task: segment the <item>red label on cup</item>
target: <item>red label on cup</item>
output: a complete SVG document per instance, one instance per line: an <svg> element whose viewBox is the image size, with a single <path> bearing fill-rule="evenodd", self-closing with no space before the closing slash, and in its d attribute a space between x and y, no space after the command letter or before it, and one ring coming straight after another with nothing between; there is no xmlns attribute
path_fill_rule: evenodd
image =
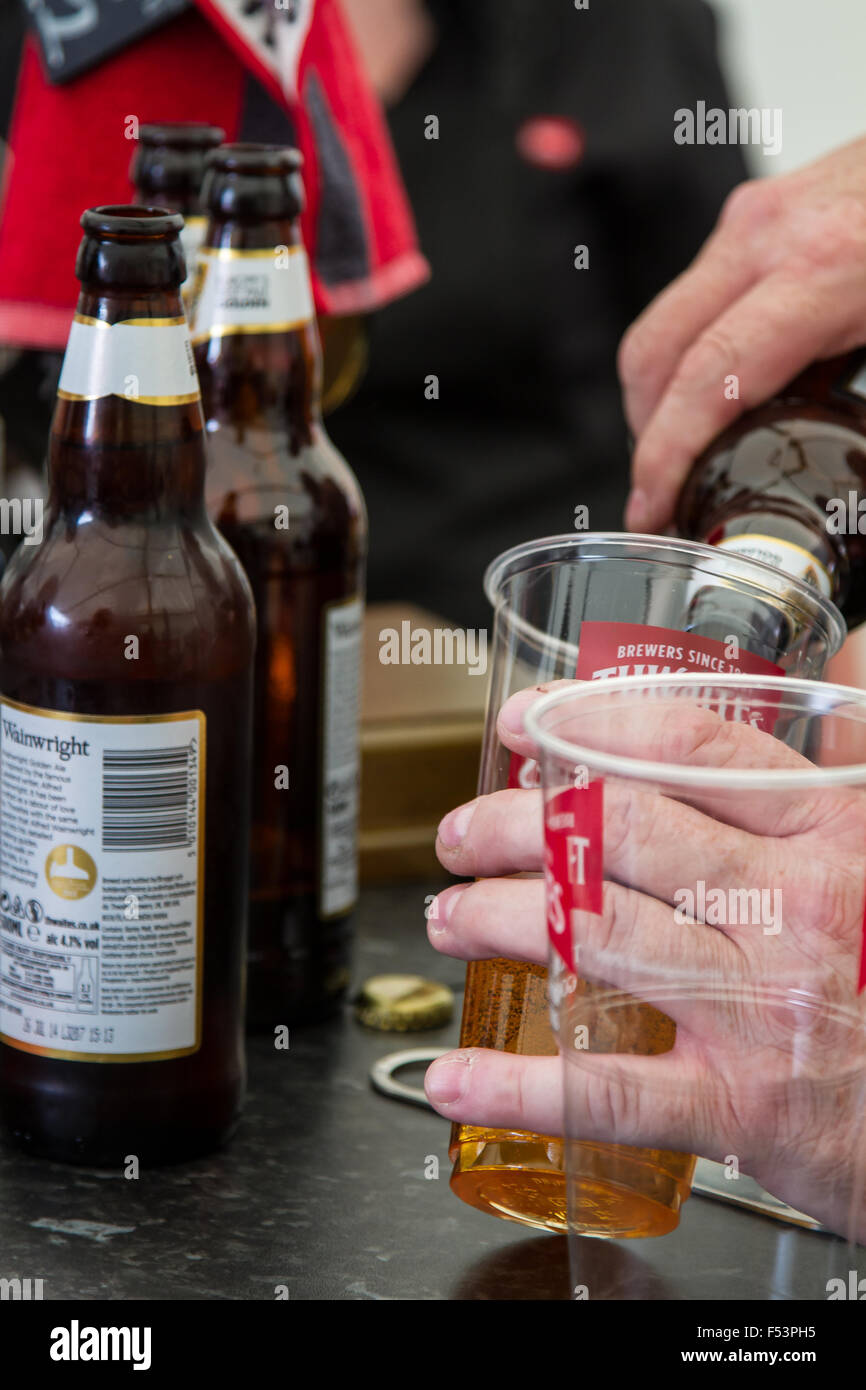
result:
<svg viewBox="0 0 866 1390"><path fill-rule="evenodd" d="M575 675L579 680L596 680L621 676L658 675L705 671L709 677L741 673L759 676L784 675L782 667L742 649L736 658L726 655L726 644L715 639L665 628L617 622L584 621L580 628L579 652ZM540 786L540 772L536 760L512 753L510 760L507 786L511 789L528 789ZM724 717L741 722L750 722L756 727L771 733L772 725L765 696L763 711L751 712L746 701L735 699L725 706ZM718 702L709 702L712 708L719 708Z"/></svg>
<svg viewBox="0 0 866 1390"><path fill-rule="evenodd" d="M533 789L541 786L540 769L539 764L535 759L512 753L509 761L508 780L507 785L509 789Z"/></svg>
<svg viewBox="0 0 866 1390"><path fill-rule="evenodd" d="M727 644L697 634L638 624L585 621L581 624L576 677L583 680L596 680L625 676L649 676L704 671L710 680L740 673L759 676L784 675L782 667L742 649L736 657L727 655ZM764 697L761 710L751 711L746 700L735 697L724 704L724 718L752 724L770 733L773 726L768 707L770 702ZM709 707L719 708L719 703L708 699Z"/></svg>
<svg viewBox="0 0 866 1390"><path fill-rule="evenodd" d="M592 680L610 677L669 674L704 671L711 677L742 673L763 676L784 674L782 667L742 649L736 657L726 656L726 643L696 634L637 624L593 621L585 621L581 624L576 675L579 679Z"/></svg>
<svg viewBox="0 0 866 1390"><path fill-rule="evenodd" d="M584 787L570 788L556 795L545 805L545 871L548 929L550 941L570 972L576 971L572 914L577 910L601 915L603 888L603 779L596 779Z"/></svg>

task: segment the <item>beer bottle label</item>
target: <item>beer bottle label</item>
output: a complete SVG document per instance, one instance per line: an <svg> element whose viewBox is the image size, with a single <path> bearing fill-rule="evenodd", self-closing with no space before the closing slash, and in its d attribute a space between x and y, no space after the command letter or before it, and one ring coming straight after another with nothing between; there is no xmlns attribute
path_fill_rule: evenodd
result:
<svg viewBox="0 0 866 1390"><path fill-rule="evenodd" d="M323 622L324 675L323 684L322 791L321 800L319 916L330 917L348 911L355 903L358 893L357 847L360 769L359 731L361 659L363 628L363 600L356 598L326 605Z"/></svg>
<svg viewBox="0 0 866 1390"><path fill-rule="evenodd" d="M205 744L207 720L201 711L133 718L70 715L0 700L0 1040L18 1050L74 1061L128 1062L161 1060L196 1052L201 1044Z"/></svg>
<svg viewBox="0 0 866 1390"><path fill-rule="evenodd" d="M196 281L192 291L193 306L191 310L192 339L195 344L214 337L246 333L285 333L296 329L311 321L315 314L306 254L301 246L279 246L260 250L202 247L199 253Z"/></svg>
<svg viewBox="0 0 866 1390"><path fill-rule="evenodd" d="M58 396L68 400L92 400L112 396L151 406L181 405L199 399L199 384L185 317L125 320L114 324L76 313L71 328L58 386Z"/></svg>
<svg viewBox="0 0 866 1390"><path fill-rule="evenodd" d="M808 584L827 599L832 598L832 586L829 574L823 564L809 551L791 542L774 537L755 533L744 533L740 535L727 537L717 543L718 548L731 550L748 558L763 561Z"/></svg>
<svg viewBox="0 0 866 1390"><path fill-rule="evenodd" d="M208 219L204 216L196 215L186 216L179 238L186 265L187 275L183 285L184 291L190 286L193 279L198 259L198 254L207 232Z"/></svg>

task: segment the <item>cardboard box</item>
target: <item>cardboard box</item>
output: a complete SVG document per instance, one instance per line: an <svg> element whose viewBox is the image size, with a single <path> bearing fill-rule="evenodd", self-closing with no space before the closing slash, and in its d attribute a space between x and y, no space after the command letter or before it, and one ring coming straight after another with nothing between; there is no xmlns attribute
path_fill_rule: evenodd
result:
<svg viewBox="0 0 866 1390"><path fill-rule="evenodd" d="M453 628L447 621L408 604L371 605L366 614L361 735L362 760L360 866L363 883L445 875L434 854L437 823L448 810L472 798L476 792L488 681L486 675L471 674L466 665L383 663L383 633L389 629L400 635Z"/></svg>

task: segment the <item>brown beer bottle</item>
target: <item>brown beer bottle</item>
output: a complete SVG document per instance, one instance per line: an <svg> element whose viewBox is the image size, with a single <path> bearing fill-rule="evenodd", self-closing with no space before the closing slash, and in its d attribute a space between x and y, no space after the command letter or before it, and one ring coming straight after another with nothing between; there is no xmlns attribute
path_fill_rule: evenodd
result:
<svg viewBox="0 0 866 1390"><path fill-rule="evenodd" d="M239 556L252 585L259 621L255 687L248 1020L253 1029L321 1017L334 1010L347 986L350 915L357 894L358 716L366 525L364 503L353 475L322 429L319 406L320 354L306 259L296 222L303 206L298 154L278 147L227 144L209 156L203 196L211 218L200 258L193 333L210 451L206 494L210 514Z"/></svg>
<svg viewBox="0 0 866 1390"><path fill-rule="evenodd" d="M183 214L185 220L181 237L188 273L182 289L188 314L192 312L191 297L194 287L198 253L208 225L201 201L201 191L207 153L224 142L225 131L205 123L165 123L141 125L137 148L129 171L137 202L162 206ZM323 358L322 411L326 414L335 409L353 394L364 371L367 358L366 335L362 320L357 316L323 317L317 320Z"/></svg>
<svg viewBox="0 0 866 1390"><path fill-rule="evenodd" d="M0 585L0 1123L15 1144L53 1158L114 1166L134 1154L143 1162L180 1159L221 1145L237 1124L244 1091L243 1015L249 748L255 626L251 595L240 565L207 517L204 502L205 451L199 390L179 289L184 273L179 214L139 207L104 207L86 211L76 269L82 288L60 379L49 449L50 493L40 546L20 546Z"/></svg>
<svg viewBox="0 0 866 1390"><path fill-rule="evenodd" d="M186 122L164 122L140 125L137 146L131 163L129 175L134 187L135 202L145 205L156 205L182 214L185 223L179 236L187 267L187 276L182 289L188 308L188 295L195 271L198 251L206 231L207 219L202 210L200 198L206 155L223 142L226 133L222 128L204 123Z"/></svg>
<svg viewBox="0 0 866 1390"><path fill-rule="evenodd" d="M679 499L676 520L680 534L760 559L805 580L838 605L852 627L866 618L866 516L861 515L861 500L866 492L866 353L860 351L813 364L767 402L745 413L713 442L695 462Z"/></svg>

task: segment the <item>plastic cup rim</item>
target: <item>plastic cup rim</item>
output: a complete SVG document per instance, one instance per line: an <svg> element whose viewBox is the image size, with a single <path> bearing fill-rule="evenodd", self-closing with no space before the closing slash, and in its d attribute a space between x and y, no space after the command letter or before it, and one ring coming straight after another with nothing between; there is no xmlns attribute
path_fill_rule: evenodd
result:
<svg viewBox="0 0 866 1390"><path fill-rule="evenodd" d="M611 985L603 987L590 980L593 990L588 1006L593 1009L627 1007L634 1004L636 998L664 1011L665 1003L699 999L718 1002L736 1001L760 1005L770 1003L796 1008L801 1014L850 1023L866 1036L866 1014L854 1004L833 1001L795 984L758 984L736 983L695 973L673 971L669 973L660 971L658 975L640 976L627 987ZM598 969L604 970L603 958Z"/></svg>
<svg viewBox="0 0 866 1390"><path fill-rule="evenodd" d="M505 571L521 572L555 563L555 552L603 546L639 551L648 549L660 551L656 564L670 563L672 550L710 562L717 571L730 570L735 578L743 579L745 571L754 571L757 580L763 580L764 597L782 599L796 597L798 611L820 625L828 650L828 659L838 652L847 635L847 625L837 606L803 581L759 560L700 542L643 533L602 531L598 532L564 533L523 542L503 552L488 565L483 578L484 592L494 611L507 608L512 623L521 630L540 635L544 646L572 645L537 628L511 610L501 589ZM549 560L527 565L523 571L514 568L524 556L528 561L549 551L553 553Z"/></svg>
<svg viewBox="0 0 866 1390"><path fill-rule="evenodd" d="M829 702L859 705L866 716L866 691L851 687L798 678L733 674L714 679L709 673L690 672L664 675L617 677L591 682L577 681L539 697L524 714L524 728L538 749L599 773L690 788L776 792L839 786L866 785L866 763L798 770L761 768L735 769L694 767L601 752L552 734L540 726L547 711L570 701L580 701L602 693L614 694L642 689L672 687L753 688L811 695L817 692Z"/></svg>

